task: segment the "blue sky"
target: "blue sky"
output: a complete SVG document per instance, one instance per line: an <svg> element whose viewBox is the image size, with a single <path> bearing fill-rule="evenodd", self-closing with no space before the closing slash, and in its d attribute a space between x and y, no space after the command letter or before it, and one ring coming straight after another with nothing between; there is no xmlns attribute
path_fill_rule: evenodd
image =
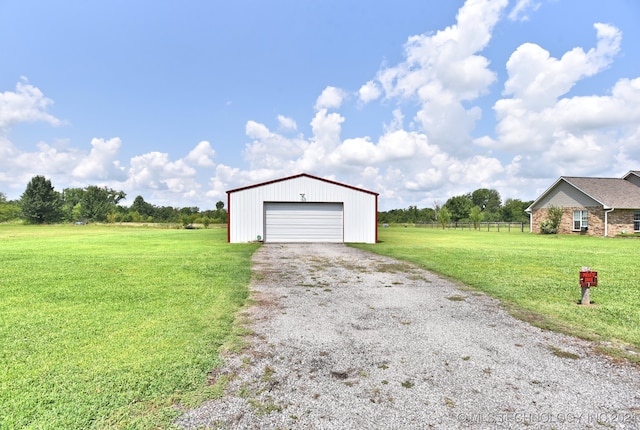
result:
<svg viewBox="0 0 640 430"><path fill-rule="evenodd" d="M139 195L152 204L210 209L233 188L305 172L379 192L381 209L430 206L482 187L497 189L503 198L532 200L561 176L618 176L640 167L640 2L633 0L499 0L439 1L432 0L360 1L268 1L71 1L1 0L0 11L0 192L18 199L33 175L46 175L57 189L98 185L126 191L128 205Z"/></svg>

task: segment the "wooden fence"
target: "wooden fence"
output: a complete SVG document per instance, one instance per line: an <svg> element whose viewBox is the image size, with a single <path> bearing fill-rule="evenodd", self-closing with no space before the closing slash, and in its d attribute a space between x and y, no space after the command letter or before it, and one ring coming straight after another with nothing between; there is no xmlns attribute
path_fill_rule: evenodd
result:
<svg viewBox="0 0 640 430"><path fill-rule="evenodd" d="M467 222L451 222L446 225L447 229L475 230L484 231L498 231L496 232L504 231L509 232L513 231L520 232L525 232L525 224L527 228L526 232L529 232L528 223L518 222L481 222L477 223ZM442 225L439 223L426 223L422 224L415 224L415 227L424 228L431 228L442 229Z"/></svg>

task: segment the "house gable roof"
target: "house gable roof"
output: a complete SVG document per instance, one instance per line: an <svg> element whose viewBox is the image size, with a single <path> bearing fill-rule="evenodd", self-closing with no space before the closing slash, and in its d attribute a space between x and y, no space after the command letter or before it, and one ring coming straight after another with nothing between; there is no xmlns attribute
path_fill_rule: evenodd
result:
<svg viewBox="0 0 640 430"><path fill-rule="evenodd" d="M565 182L576 189L599 203L606 209L640 209L640 187L625 179L617 178L566 177L562 176L527 208L526 212L530 212L537 204L542 199L555 189L558 183Z"/></svg>
<svg viewBox="0 0 640 430"><path fill-rule="evenodd" d="M635 176L640 178L640 171L632 171L634 170L630 171L622 177L624 178L622 179L628 180L629 176Z"/></svg>
<svg viewBox="0 0 640 430"><path fill-rule="evenodd" d="M309 174L303 173L301 174L295 175L283 178L273 180L239 188L234 189L227 191L227 195L228 194L248 189L255 188L271 184L289 180L302 177L306 177L312 179L343 187L377 196L380 194L378 193L360 188L345 184L311 175Z"/></svg>
<svg viewBox="0 0 640 430"><path fill-rule="evenodd" d="M640 187L624 179L611 178L564 177L570 184L599 202L606 208L635 209L640 208Z"/></svg>

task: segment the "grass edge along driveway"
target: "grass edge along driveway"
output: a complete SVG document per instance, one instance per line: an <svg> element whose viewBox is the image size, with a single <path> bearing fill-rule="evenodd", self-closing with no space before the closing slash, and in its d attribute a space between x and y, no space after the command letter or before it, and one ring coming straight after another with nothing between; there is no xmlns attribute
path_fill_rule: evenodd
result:
<svg viewBox="0 0 640 430"><path fill-rule="evenodd" d="M427 228L392 227L379 229L379 244L353 244L352 246L413 263L452 279L458 280L473 290L484 292L500 300L512 315L543 328L562 332L597 342L599 350L615 357L622 357L640 365L640 265L637 258L640 253L640 240L561 235L544 235L516 232L492 232L469 230L443 230ZM599 286L591 289L591 306L580 306L579 272L584 265L599 273ZM475 293L469 290L469 297Z"/></svg>
<svg viewBox="0 0 640 430"><path fill-rule="evenodd" d="M222 386L207 384L207 373L218 364L221 345L232 337L234 317L247 298L250 275L250 257L258 246L254 244L228 245L224 229L181 230L95 226L0 226L0 376L0 428L165 428L180 413L174 405L194 405L217 394Z"/></svg>

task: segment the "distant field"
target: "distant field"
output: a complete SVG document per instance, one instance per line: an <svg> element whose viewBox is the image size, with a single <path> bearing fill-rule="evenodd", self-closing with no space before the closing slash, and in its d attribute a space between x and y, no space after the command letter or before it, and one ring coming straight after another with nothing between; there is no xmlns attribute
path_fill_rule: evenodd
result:
<svg viewBox="0 0 640 430"><path fill-rule="evenodd" d="M415 263L496 297L503 301L513 314L540 326L575 334L590 339L630 345L640 353L640 239L619 239L576 236L535 235L528 233L500 231L444 230L439 229L391 227L379 229L381 244L353 246ZM589 266L599 274L599 286L591 289L592 306L580 306L579 270L584 266ZM616 348L608 353L621 354L634 361L640 362L640 356ZM467 300L474 300L471 292Z"/></svg>
<svg viewBox="0 0 640 430"><path fill-rule="evenodd" d="M206 386L207 374L218 362L219 347L229 339L234 314L246 300L250 275L249 259L257 245L230 245L226 243L226 231L219 228L192 230L87 226L21 226L0 224L0 389L0 428L74 429L87 428L164 428L177 413L172 404L192 404L214 395L219 386Z"/></svg>

